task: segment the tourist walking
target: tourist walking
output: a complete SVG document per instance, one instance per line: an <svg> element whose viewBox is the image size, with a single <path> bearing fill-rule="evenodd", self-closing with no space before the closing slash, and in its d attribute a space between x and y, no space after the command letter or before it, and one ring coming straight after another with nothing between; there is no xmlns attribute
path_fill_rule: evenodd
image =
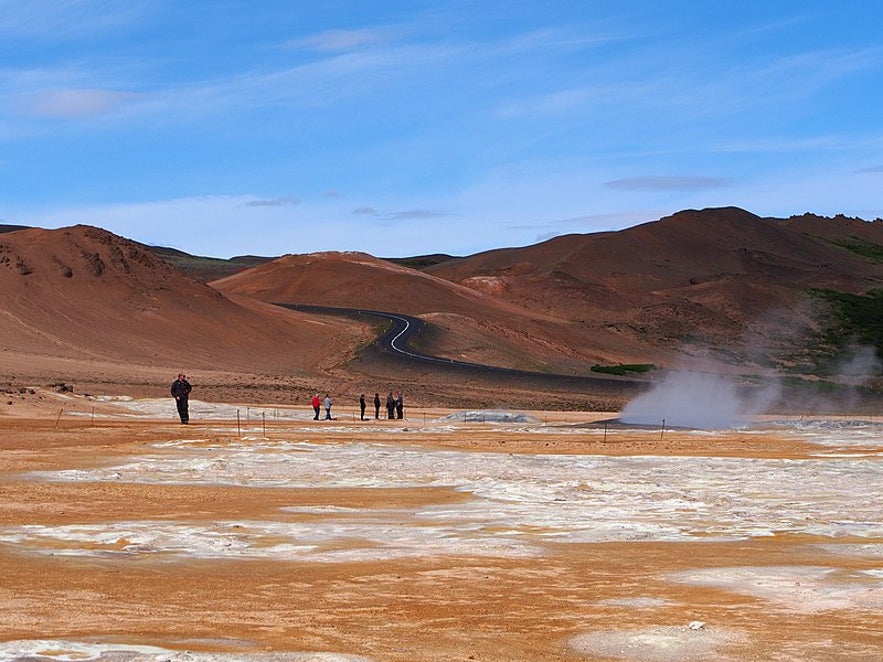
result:
<svg viewBox="0 0 883 662"><path fill-rule="evenodd" d="M320 397L318 392L313 397L311 402L314 412L314 420L319 420L321 402Z"/></svg>
<svg viewBox="0 0 883 662"><path fill-rule="evenodd" d="M187 381L186 377L183 373L179 373L177 378L171 385L170 391L176 402L177 411L182 424L189 424L189 395L192 390L191 384Z"/></svg>
<svg viewBox="0 0 883 662"><path fill-rule="evenodd" d="M332 420L331 411L332 404L332 400L330 394L326 393L324 400L324 405L326 414L325 416L325 420Z"/></svg>

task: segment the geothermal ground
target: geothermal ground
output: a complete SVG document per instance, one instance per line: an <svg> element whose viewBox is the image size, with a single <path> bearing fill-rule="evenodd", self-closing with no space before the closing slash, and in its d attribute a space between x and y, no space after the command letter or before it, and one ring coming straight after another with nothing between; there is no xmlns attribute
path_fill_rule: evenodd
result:
<svg viewBox="0 0 883 662"><path fill-rule="evenodd" d="M753 419L728 430L637 428L603 422L613 414L461 412L407 408L405 421L360 421L351 409L338 411L334 421L314 421L310 410L192 402L190 427L175 424L173 401L23 393L3 414L0 432L0 660L288 660L292 661L567 660L687 661L692 660L877 661L883 653L883 426L877 419Z"/></svg>

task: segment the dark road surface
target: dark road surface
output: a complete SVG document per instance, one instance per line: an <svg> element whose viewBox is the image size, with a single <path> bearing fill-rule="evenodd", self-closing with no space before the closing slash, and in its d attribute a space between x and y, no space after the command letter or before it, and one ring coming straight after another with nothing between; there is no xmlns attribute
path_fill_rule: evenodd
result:
<svg viewBox="0 0 883 662"><path fill-rule="evenodd" d="M425 354L411 349L410 340L424 328L424 322L418 318L406 314L372 310L297 304L277 303L276 305L300 312L348 316L352 317L365 316L391 322L391 326L375 340L375 346L380 352L391 355L397 358L418 363L429 364L478 376L489 376L496 375L523 379L553 381L597 389L611 388L623 392L636 392L648 386L646 380L596 375L568 375L512 369L468 362Z"/></svg>

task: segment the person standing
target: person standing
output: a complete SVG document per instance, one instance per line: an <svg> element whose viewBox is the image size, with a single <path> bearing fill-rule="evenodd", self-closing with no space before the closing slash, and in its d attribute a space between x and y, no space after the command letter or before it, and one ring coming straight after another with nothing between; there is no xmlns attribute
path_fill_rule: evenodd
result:
<svg viewBox="0 0 883 662"><path fill-rule="evenodd" d="M177 378L171 385L170 391L176 402L177 411L182 424L189 424L189 395L192 390L191 384L187 381L186 377L183 373L179 373Z"/></svg>
<svg viewBox="0 0 883 662"><path fill-rule="evenodd" d="M379 392L375 392L374 401L375 419L379 419L379 415L381 404L380 395L379 397Z"/></svg>
<svg viewBox="0 0 883 662"><path fill-rule="evenodd" d="M366 405L365 394L361 394L359 398L360 416L360 420L365 420L365 415Z"/></svg>
<svg viewBox="0 0 883 662"><path fill-rule="evenodd" d="M395 400L392 392L389 392L386 399L386 404L388 419L395 419Z"/></svg>
<svg viewBox="0 0 883 662"><path fill-rule="evenodd" d="M319 393L316 393L313 397L311 402L314 412L314 420L319 420L320 409L321 403Z"/></svg>
<svg viewBox="0 0 883 662"><path fill-rule="evenodd" d="M330 394L326 393L324 400L324 405L326 414L325 416L325 420L332 420L331 411L332 403L332 399Z"/></svg>
<svg viewBox="0 0 883 662"><path fill-rule="evenodd" d="M403 419L403 396L400 392L396 392L395 405L397 417L399 419Z"/></svg>

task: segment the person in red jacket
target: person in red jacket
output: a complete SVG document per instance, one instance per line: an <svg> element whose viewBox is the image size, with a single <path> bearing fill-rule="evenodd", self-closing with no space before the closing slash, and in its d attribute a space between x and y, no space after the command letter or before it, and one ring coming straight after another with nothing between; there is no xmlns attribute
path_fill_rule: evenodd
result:
<svg viewBox="0 0 883 662"><path fill-rule="evenodd" d="M319 418L321 403L320 397L317 392L313 397L311 402L313 409L315 413L313 420L319 420Z"/></svg>

